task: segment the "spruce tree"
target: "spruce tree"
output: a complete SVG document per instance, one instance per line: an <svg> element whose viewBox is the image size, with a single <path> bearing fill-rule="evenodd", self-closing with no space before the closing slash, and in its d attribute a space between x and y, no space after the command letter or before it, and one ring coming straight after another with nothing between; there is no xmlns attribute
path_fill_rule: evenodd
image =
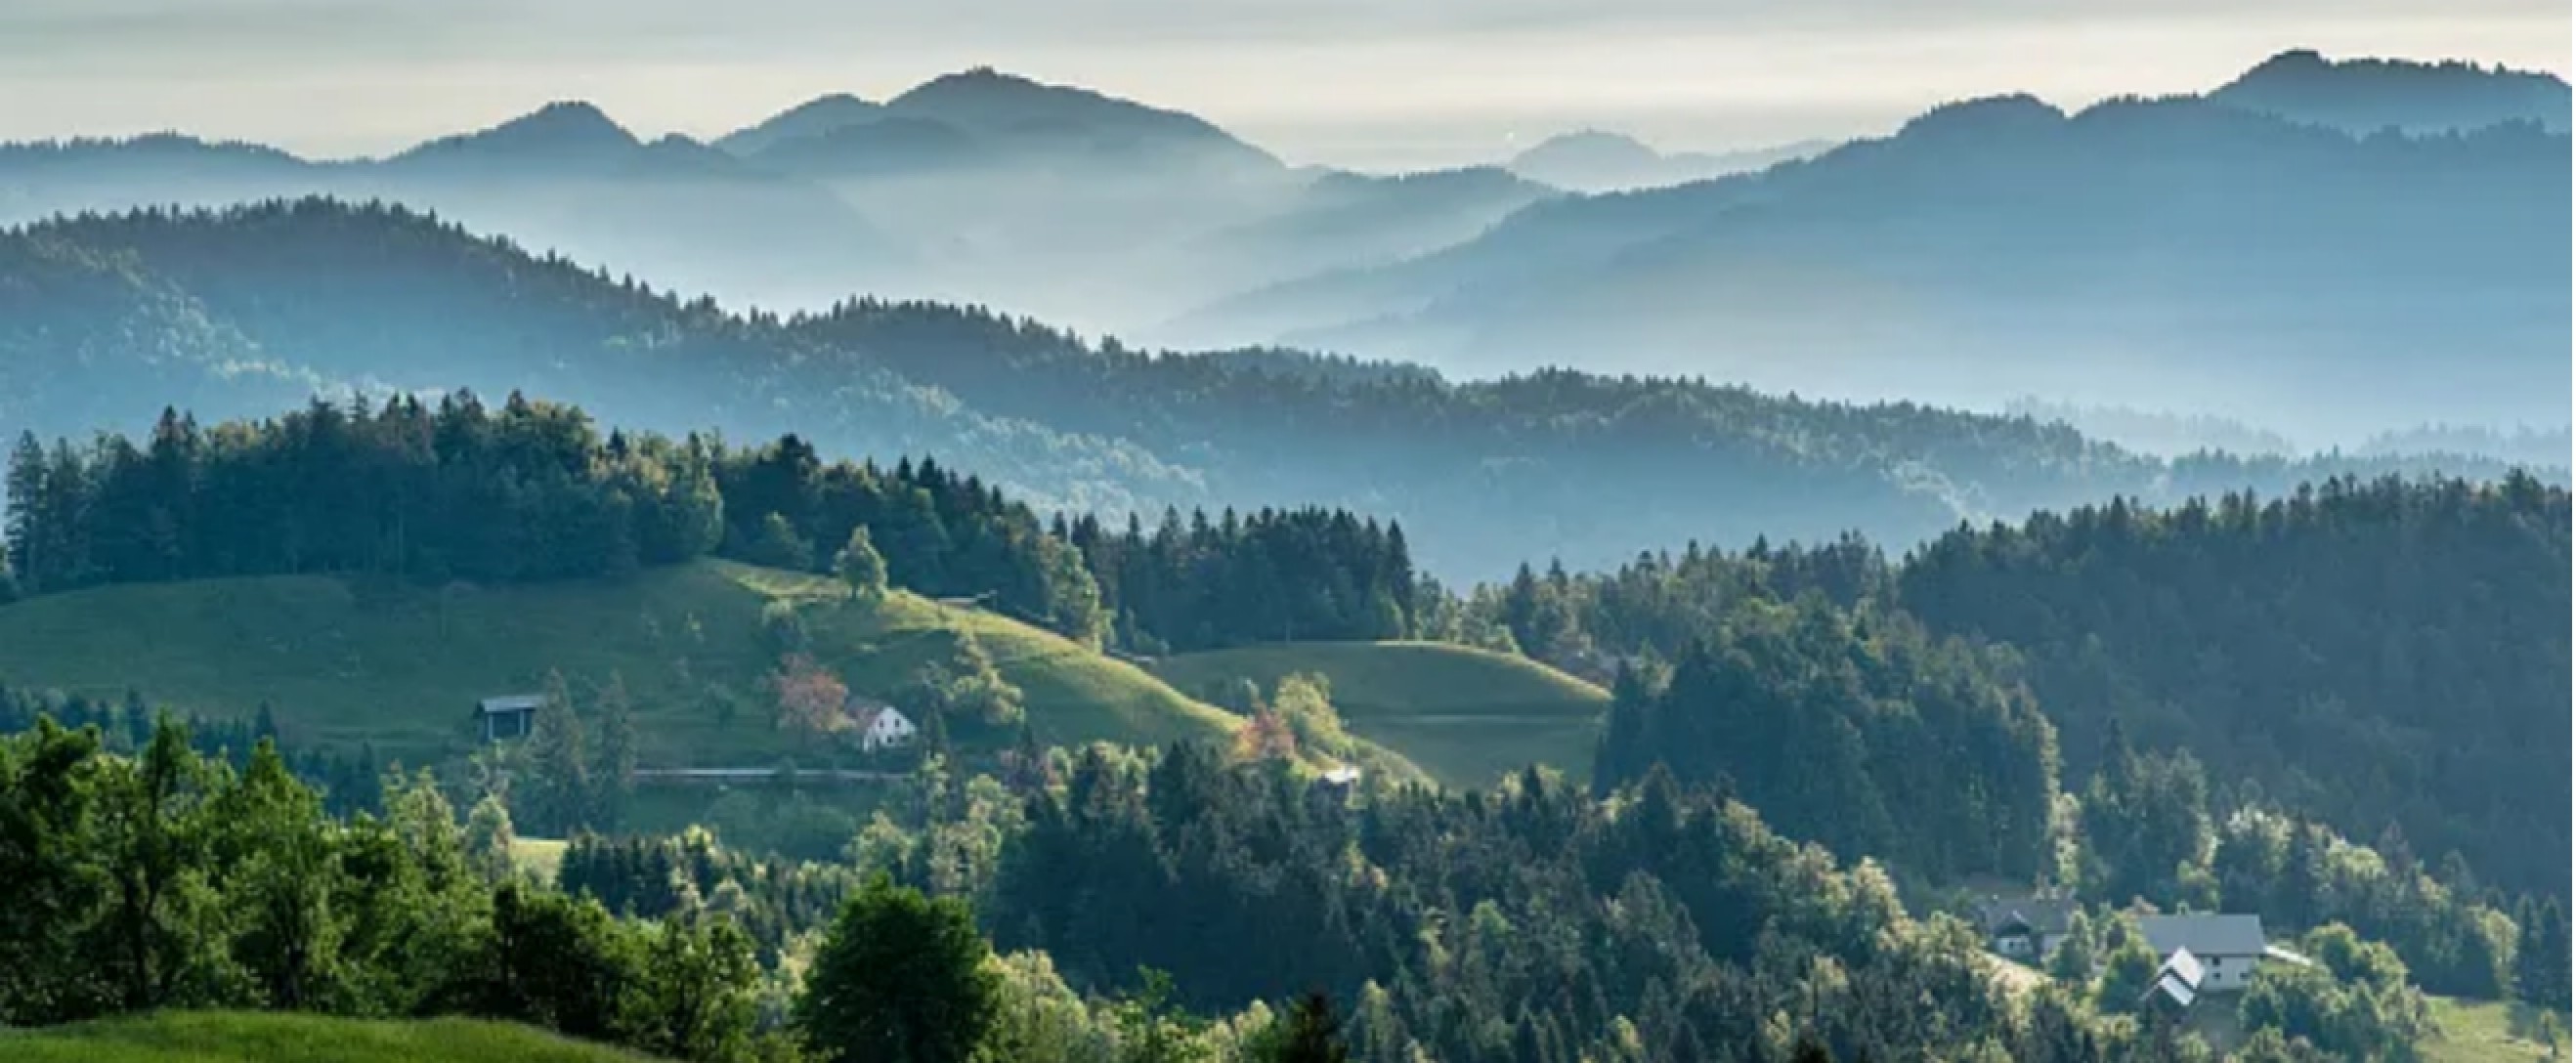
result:
<svg viewBox="0 0 2576 1063"><path fill-rule="evenodd" d="M599 719L599 740L590 776L593 792L592 810L599 826L612 829L621 824L635 787L638 742L631 700L621 674L613 673L598 695L596 709Z"/></svg>
<svg viewBox="0 0 2576 1063"><path fill-rule="evenodd" d="M569 836L589 823L593 809L591 762L579 710L560 671L549 671L544 701L535 718L530 764L535 777L530 787L531 807L527 809L539 829L556 836Z"/></svg>

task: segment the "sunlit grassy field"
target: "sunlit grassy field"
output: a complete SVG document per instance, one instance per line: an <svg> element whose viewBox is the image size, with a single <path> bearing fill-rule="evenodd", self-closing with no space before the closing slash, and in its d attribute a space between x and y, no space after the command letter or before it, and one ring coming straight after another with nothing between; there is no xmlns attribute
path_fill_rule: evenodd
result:
<svg viewBox="0 0 2576 1063"><path fill-rule="evenodd" d="M643 1063L649 1057L568 1040L528 1027L454 1019L400 1022L351 1020L304 1015L216 1012L170 1012L148 1016L120 1018L36 1031L0 1031L0 1058L15 1063Z"/></svg>
<svg viewBox="0 0 2576 1063"><path fill-rule="evenodd" d="M154 701L209 715L247 715L268 703L292 742L350 748L369 742L383 760L434 762L472 749L471 706L484 695L541 691L548 670L561 670L578 694L614 675L622 677L635 704L647 766L761 767L812 752L775 729L762 679L776 663L760 636L761 611L772 601L793 601L806 618L816 657L861 693L888 694L967 631L980 639L1005 677L1024 688L1032 726L1042 741L1156 743L1182 737L1222 738L1234 722L1231 716L1185 697L1146 672L1039 629L987 612L949 608L900 592L870 606L848 601L830 580L709 560L608 580L517 586L428 588L326 577L263 577L93 588L0 606L0 681L115 697L137 688ZM732 718L720 712L716 689L731 693Z"/></svg>
<svg viewBox="0 0 2576 1063"><path fill-rule="evenodd" d="M1610 700L1602 689L1527 658L1448 644L1419 642L1337 642L1270 645L1178 655L1154 662L1153 670L1181 691L1205 699L1227 681L1247 677L1268 690L1289 673L1320 673L1330 680L1335 704L1353 733L1396 751L1452 786L1488 785L1501 774L1537 761L1581 778L1588 775L1601 716Z"/></svg>
<svg viewBox="0 0 2576 1063"><path fill-rule="evenodd" d="M2568 1046L2563 1036L2553 1051L2538 1040L2537 1014L2526 1006L2503 1002L2462 1000L2457 998L2429 997L2441 1035L2420 1046L2426 1063L2531 1063L2536 1060L2567 1059Z"/></svg>

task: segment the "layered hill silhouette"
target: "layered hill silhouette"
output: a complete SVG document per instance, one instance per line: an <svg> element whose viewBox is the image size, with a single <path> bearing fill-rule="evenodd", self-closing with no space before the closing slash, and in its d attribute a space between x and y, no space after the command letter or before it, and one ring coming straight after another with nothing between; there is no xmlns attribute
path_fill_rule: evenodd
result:
<svg viewBox="0 0 2576 1063"><path fill-rule="evenodd" d="M2567 377L2569 141L2526 121L2423 135L2353 134L2212 99L2117 100L2071 114L2023 95L1943 106L1892 134L1752 175L1628 194L1563 199L1531 205L1475 240L1387 267L1332 272L1226 301L1184 320L1171 334L1198 342L1278 342L1409 358L1468 375L1571 358L1594 370L1709 374L1772 388L1857 397L1895 395L1992 407L2026 393L2060 401L2151 405L2258 420L2303 436L2350 439L2429 418L2475 423L2564 423Z"/></svg>
<svg viewBox="0 0 2576 1063"><path fill-rule="evenodd" d="M378 160L316 161L261 146L164 136L0 146L0 222L149 205L224 205L303 195L396 202L667 290L779 310L819 310L852 295L1002 307L1064 326L1190 349L1285 345L1420 362L1459 377L1550 367L1716 377L1778 391L2002 409L2011 399L2152 408L2259 423L2299 438L2352 442L2429 421L2467 425L2563 425L2568 266L2557 228L2568 218L2567 85L2555 77L2467 64L2339 59L2289 51L2196 98L2112 101L2072 113L2017 95L1938 107L1883 139L1738 158L1669 154L1600 130L1560 136L1501 166L1384 177L1295 166L1191 113L984 68L941 76L883 101L824 95L713 141L639 137L593 106L570 100Z"/></svg>
<svg viewBox="0 0 2576 1063"><path fill-rule="evenodd" d="M1281 350L1151 355L1025 320L937 304L851 301L822 314L784 318L680 298L399 208L302 200L218 212L153 212L62 221L0 234L0 425L48 438L86 439L101 427L141 432L165 404L187 405L203 420L270 415L316 394L516 390L578 403L610 424L757 439L795 431L835 454L933 455L1048 509L1155 517L1165 508L1337 505L1402 521L1425 568L1451 580L1494 578L1535 557L1597 568L1682 541L1823 540L1855 528L1888 543L1911 543L1955 525L2124 492L2152 498L2247 486L2283 487L2327 474L2435 467L2489 475L2501 466L2469 459L2153 460L2097 443L2061 425L1900 405L1839 406L1693 382L1555 372L1457 384L1414 368L1336 360Z"/></svg>
<svg viewBox="0 0 2576 1063"><path fill-rule="evenodd" d="M440 138L380 160L315 161L256 146L210 143L172 133L137 140L0 145L0 221L25 222L51 216L159 205L217 206L315 194L404 203L545 249L650 277L656 284L743 300L826 300L848 290L890 284L911 257L857 210L819 187L743 164L731 156L679 136L644 142L587 102L561 101L479 131Z"/></svg>
<svg viewBox="0 0 2576 1063"><path fill-rule="evenodd" d="M1373 179L1337 171L1294 168L1195 115L980 67L933 79L884 102L826 94L707 144L676 135L647 141L586 101L557 101L487 128L437 138L381 159L315 160L256 145L209 142L175 133L140 138L0 145L0 223L153 206L222 206L309 195L398 202L673 290L782 309L819 307L860 292L997 304L1099 330L1157 320L1226 294L1324 269L1380 264L1462 240L1547 191L1521 182Z"/></svg>

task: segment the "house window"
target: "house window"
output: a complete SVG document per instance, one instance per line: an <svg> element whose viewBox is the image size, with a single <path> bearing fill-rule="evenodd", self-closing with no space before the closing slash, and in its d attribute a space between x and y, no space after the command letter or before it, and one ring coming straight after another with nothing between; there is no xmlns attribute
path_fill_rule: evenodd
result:
<svg viewBox="0 0 2576 1063"><path fill-rule="evenodd" d="M2210 961L2210 966L2213 970L2223 968L2224 966L2224 960L2220 957L2212 957Z"/></svg>

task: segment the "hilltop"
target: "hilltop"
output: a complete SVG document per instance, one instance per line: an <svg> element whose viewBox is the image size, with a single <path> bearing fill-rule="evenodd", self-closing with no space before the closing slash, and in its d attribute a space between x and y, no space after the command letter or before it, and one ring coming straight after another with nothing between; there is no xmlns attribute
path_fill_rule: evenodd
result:
<svg viewBox="0 0 2576 1063"><path fill-rule="evenodd" d="M915 667L969 633L982 643L1004 677L1024 690L1031 727L1043 742L1156 744L1180 738L1227 739L1235 720L1135 668L1009 618L897 592L872 609L846 600L830 580L709 559L612 580L429 588L319 576L256 577L88 588L0 606L0 671L10 682L115 697L132 687L180 708L243 718L267 704L292 740L348 748L371 743L381 757L415 763L461 754L473 746L468 712L481 696L540 690L547 670L560 670L580 688L618 674L634 697L643 764L649 767L765 767L806 752L770 723L771 698L761 686L779 655L760 638L762 611L783 602L806 616L814 656L858 692L886 697L910 678Z"/></svg>
<svg viewBox="0 0 2576 1063"><path fill-rule="evenodd" d="M2274 56L2208 95L2222 103L2364 135L2392 129L2415 135L2470 131L2506 122L2533 122L2562 133L2570 127L2570 85L2553 74L2460 62L2429 63L2377 58L2329 59L2312 50L2293 50Z"/></svg>
<svg viewBox="0 0 2576 1063"><path fill-rule="evenodd" d="M1528 658L1452 644L1423 642L1331 642L1272 645L1184 654L1156 660L1151 670L1178 689L1210 698L1231 680L1248 679L1268 691L1290 674L1320 674L1330 682L1333 703L1353 734L1400 751L1449 786L1491 786L1501 774L1539 762L1579 779L1588 776L1600 719L1610 703L1607 691Z"/></svg>

